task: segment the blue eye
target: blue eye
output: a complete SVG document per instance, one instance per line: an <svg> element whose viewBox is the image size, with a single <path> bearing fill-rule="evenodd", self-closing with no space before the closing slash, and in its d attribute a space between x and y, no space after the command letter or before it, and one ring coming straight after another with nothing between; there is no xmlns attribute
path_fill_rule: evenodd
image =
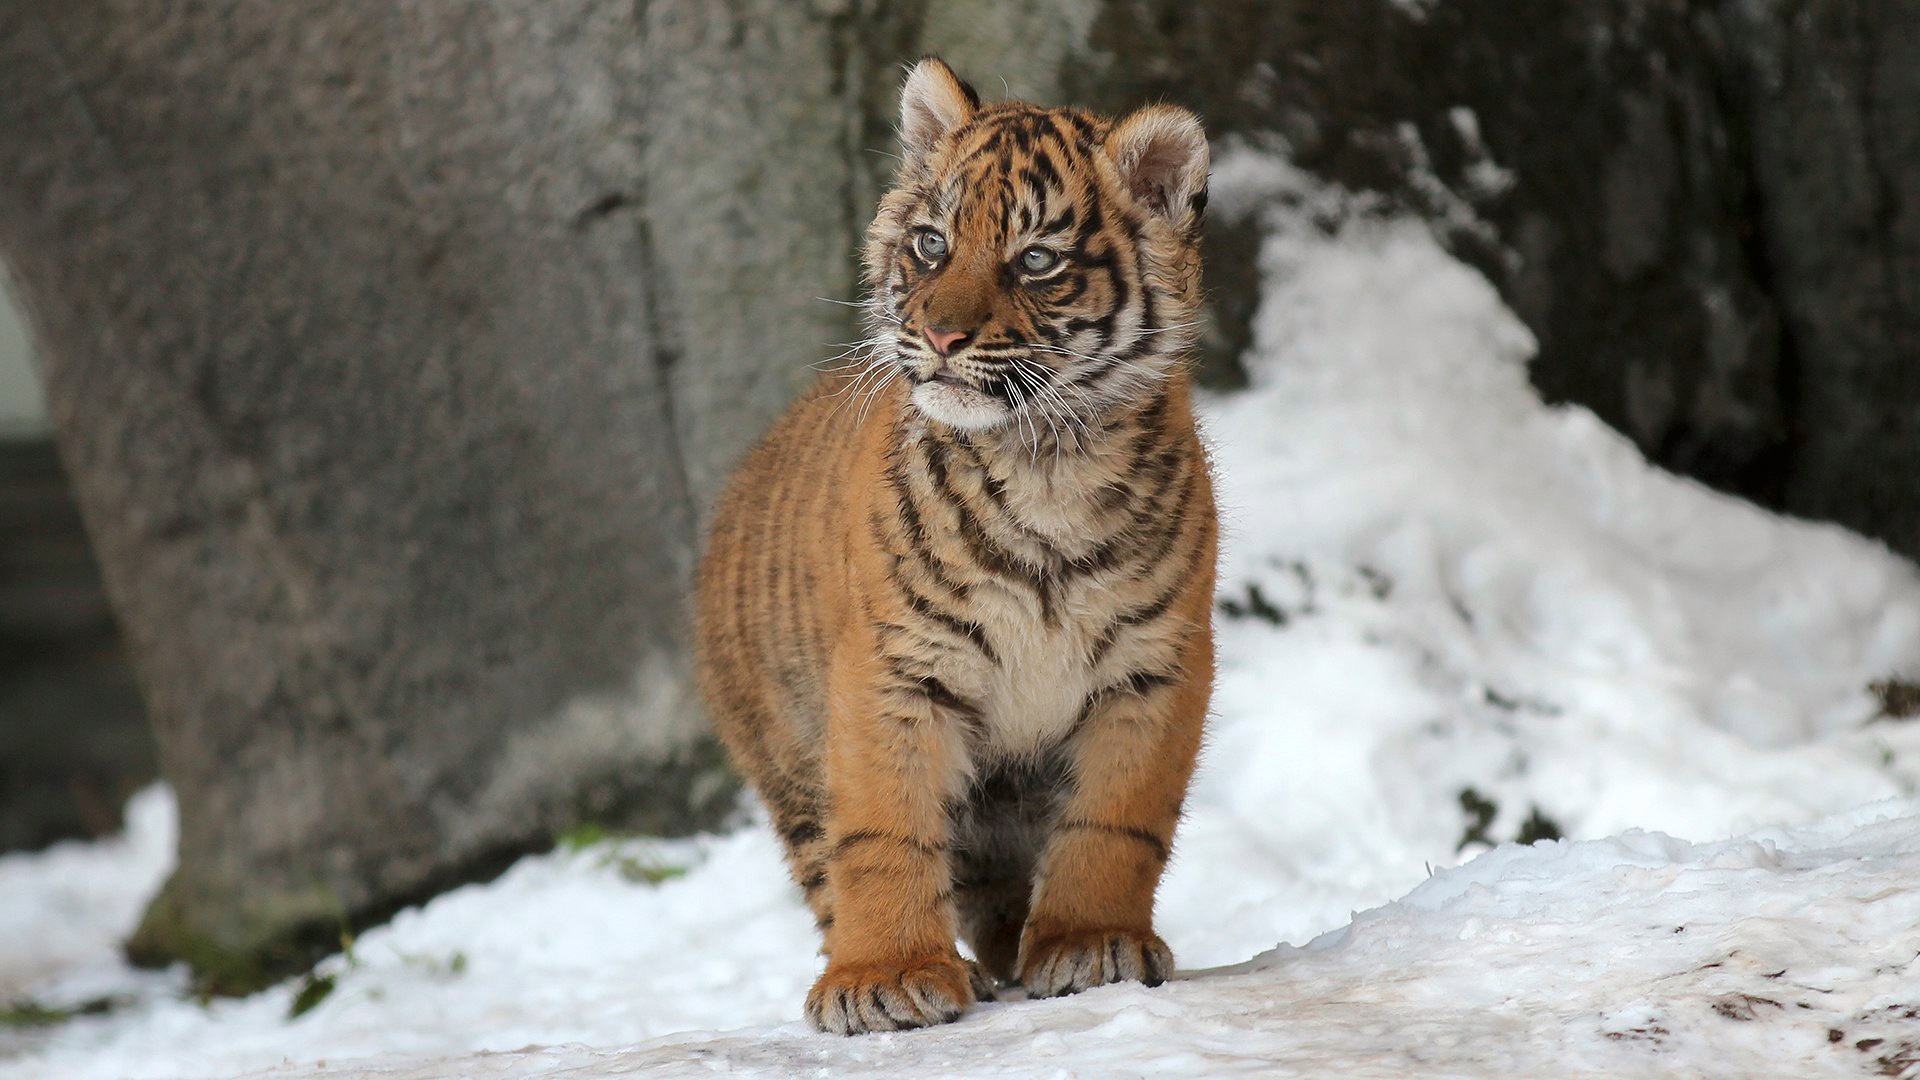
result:
<svg viewBox="0 0 1920 1080"><path fill-rule="evenodd" d="M929 261L934 261L944 256L948 251L948 243L945 237L938 233L931 230L925 230L920 233L916 242L917 250L921 256Z"/></svg>
<svg viewBox="0 0 1920 1080"><path fill-rule="evenodd" d="M1031 274L1044 273L1058 264L1059 256L1047 248L1036 246L1025 250L1019 257L1019 264L1024 271Z"/></svg>

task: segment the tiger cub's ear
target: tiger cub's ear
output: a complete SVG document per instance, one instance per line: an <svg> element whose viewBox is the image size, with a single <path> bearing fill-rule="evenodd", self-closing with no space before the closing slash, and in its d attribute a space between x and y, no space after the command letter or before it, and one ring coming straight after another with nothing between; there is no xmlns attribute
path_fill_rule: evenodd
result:
<svg viewBox="0 0 1920 1080"><path fill-rule="evenodd" d="M912 68L902 89L900 138L909 161L922 157L947 133L965 122L980 105L980 99L972 87L958 77L945 62L933 56L925 56Z"/></svg>
<svg viewBox="0 0 1920 1080"><path fill-rule="evenodd" d="M1195 227L1206 205L1209 150L1202 124L1192 112L1176 106L1158 105L1143 107L1116 122L1104 145L1130 195L1142 205L1185 229Z"/></svg>

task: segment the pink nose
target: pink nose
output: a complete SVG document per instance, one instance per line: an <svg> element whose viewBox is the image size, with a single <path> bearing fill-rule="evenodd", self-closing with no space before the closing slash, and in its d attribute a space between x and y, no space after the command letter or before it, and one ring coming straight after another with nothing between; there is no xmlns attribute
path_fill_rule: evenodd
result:
<svg viewBox="0 0 1920 1080"><path fill-rule="evenodd" d="M968 331L952 330L934 327L926 329L925 334L937 354L944 357L950 354L953 349L969 338Z"/></svg>

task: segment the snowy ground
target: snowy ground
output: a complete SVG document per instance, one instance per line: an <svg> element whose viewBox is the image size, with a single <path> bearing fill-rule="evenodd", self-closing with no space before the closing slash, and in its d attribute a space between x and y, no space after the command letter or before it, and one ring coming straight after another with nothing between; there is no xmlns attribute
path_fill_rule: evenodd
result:
<svg viewBox="0 0 1920 1080"><path fill-rule="evenodd" d="M809 921L764 829L680 842L617 840L525 860L493 884L454 891L371 932L323 967L337 989L294 1019L295 984L205 1007L182 997L180 976L129 973L112 949L166 869L173 829L164 793L141 796L124 839L0 859L0 999L60 1006L114 994L126 1004L41 1029L0 1026L0 1078L42 1077L787 1075L1920 1076L1920 722L1884 717L1869 682L1920 673L1920 575L1876 545L1833 528L1783 520L1659 472L1584 410L1543 407L1525 381L1530 338L1483 280L1438 249L1426 229L1244 153L1216 170L1216 206L1266 230L1266 297L1258 320L1252 388L1208 404L1229 519L1216 724L1159 907L1163 930L1187 974L1164 988L1114 987L1059 1001L990 1003L942 1030L847 1040L811 1034L797 1019L817 963Z"/></svg>

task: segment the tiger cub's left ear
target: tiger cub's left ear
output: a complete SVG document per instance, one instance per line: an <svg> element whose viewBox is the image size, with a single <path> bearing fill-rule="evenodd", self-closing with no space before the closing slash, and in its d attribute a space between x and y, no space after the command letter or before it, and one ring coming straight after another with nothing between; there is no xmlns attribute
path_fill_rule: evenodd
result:
<svg viewBox="0 0 1920 1080"><path fill-rule="evenodd" d="M1156 105L1142 108L1118 120L1105 141L1105 148L1133 199L1182 228L1196 227L1206 204L1209 150L1202 124L1192 112L1176 106Z"/></svg>
<svg viewBox="0 0 1920 1080"><path fill-rule="evenodd" d="M946 134L962 125L981 106L977 92L939 58L930 55L921 58L910 71L901 93L900 140L908 159L915 160L927 154Z"/></svg>

